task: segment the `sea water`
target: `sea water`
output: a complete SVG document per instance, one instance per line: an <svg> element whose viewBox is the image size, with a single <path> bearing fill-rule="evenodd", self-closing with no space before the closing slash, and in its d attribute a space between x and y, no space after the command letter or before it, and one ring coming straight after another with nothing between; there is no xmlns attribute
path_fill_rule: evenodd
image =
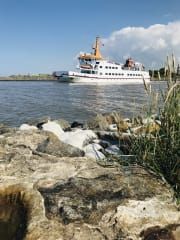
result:
<svg viewBox="0 0 180 240"><path fill-rule="evenodd" d="M146 107L149 103L149 98L144 88L143 84L139 85L138 84L132 85L99 85L65 84L54 81L0 81L0 123L5 123L12 126L18 126L23 123L48 116L54 119L64 118L70 122L77 121L83 122L99 113L103 113L115 111L119 111L125 117L130 117L142 114L145 111ZM151 84L154 91L159 92L165 88L166 84L165 82L152 82Z"/></svg>

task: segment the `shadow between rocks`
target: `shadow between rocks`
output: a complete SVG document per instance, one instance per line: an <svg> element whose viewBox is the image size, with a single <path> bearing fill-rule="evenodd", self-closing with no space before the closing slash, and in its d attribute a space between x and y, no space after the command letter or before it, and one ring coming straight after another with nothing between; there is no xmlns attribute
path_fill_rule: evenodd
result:
<svg viewBox="0 0 180 240"><path fill-rule="evenodd" d="M28 210L23 201L23 197L20 191L17 190L16 192L0 192L0 239L5 240L20 240L24 239L26 233L28 216Z"/></svg>
<svg viewBox="0 0 180 240"><path fill-rule="evenodd" d="M172 224L167 226L163 228L162 228L159 226L157 226L151 227L141 232L140 236L142 237L142 240L173 240L178 239L174 237L173 231L175 231L177 227L180 227L180 224Z"/></svg>

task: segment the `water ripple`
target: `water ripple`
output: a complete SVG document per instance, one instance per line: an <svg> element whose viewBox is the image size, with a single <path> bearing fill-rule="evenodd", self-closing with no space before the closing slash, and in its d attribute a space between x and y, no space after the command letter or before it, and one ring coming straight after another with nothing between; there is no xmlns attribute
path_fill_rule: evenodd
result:
<svg viewBox="0 0 180 240"><path fill-rule="evenodd" d="M118 110L125 116L130 117L142 111L144 105L147 104L148 100L147 94L145 93L143 85L76 85L61 84L57 82L46 82L48 81L40 82L4 82L0 81L0 101L1 105L0 110L0 122L4 122L13 126L19 126L21 123L45 116L49 116L53 118L64 118L71 122L75 120L84 121L98 113L103 113ZM153 83L152 85L155 90L158 91L165 88L165 83Z"/></svg>

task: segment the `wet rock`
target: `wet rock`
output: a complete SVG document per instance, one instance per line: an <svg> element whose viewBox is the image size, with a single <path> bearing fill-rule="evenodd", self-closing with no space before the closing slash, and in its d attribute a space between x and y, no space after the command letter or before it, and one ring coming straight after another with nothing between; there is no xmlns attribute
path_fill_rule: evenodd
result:
<svg viewBox="0 0 180 240"><path fill-rule="evenodd" d="M79 157L84 156L84 152L81 150L68 144L61 142L55 135L51 134L50 134L48 138L38 145L37 149L35 150L44 153L50 154L55 156L64 157Z"/></svg>
<svg viewBox="0 0 180 240"><path fill-rule="evenodd" d="M77 122L78 121L74 121L71 125L71 128L83 128L83 123Z"/></svg>
<svg viewBox="0 0 180 240"><path fill-rule="evenodd" d="M106 152L109 154L118 156L119 155L123 155L123 153L117 145L112 145L105 149L105 153Z"/></svg>

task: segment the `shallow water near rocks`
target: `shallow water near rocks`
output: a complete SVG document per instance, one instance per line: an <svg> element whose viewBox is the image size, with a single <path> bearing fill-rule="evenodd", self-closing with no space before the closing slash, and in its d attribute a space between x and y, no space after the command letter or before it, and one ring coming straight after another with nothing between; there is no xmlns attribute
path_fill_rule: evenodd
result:
<svg viewBox="0 0 180 240"><path fill-rule="evenodd" d="M1 105L0 112L0 122L8 124L12 126L18 126L23 123L46 116L49 116L54 119L63 118L71 122L76 120L82 122L99 113L117 111L121 112L123 116L128 117L138 114L143 113L143 106L147 104L148 98L143 85L92 85L64 84L56 82L46 81L8 81L0 81L0 101ZM165 82L152 82L151 84L153 89L159 92L165 88L166 84Z"/></svg>

